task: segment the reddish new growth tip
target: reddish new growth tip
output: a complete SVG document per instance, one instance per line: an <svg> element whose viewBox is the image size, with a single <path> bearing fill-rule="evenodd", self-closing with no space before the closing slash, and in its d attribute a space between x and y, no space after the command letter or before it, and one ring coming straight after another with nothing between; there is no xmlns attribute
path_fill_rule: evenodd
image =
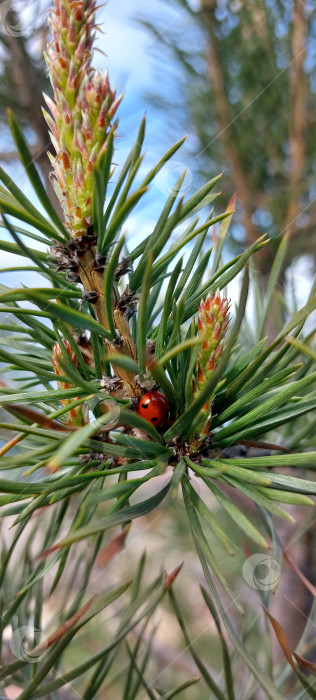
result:
<svg viewBox="0 0 316 700"><path fill-rule="evenodd" d="M174 569L170 574L166 574L165 581L165 586L167 589L171 587L174 581L178 575L181 570L183 566L184 562L182 562L179 566Z"/></svg>

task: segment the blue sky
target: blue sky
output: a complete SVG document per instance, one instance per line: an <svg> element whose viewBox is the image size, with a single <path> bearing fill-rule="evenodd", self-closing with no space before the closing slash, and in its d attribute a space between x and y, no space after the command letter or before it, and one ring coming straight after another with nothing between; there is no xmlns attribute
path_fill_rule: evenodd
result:
<svg viewBox="0 0 316 700"><path fill-rule="evenodd" d="M157 78L157 64L154 57L155 47L155 40L137 23L136 18L140 16L159 16L163 15L163 24L167 29L173 21L178 23L181 13L159 0L153 0L147 5L141 0L135 0L132 4L127 0L111 0L98 12L104 34L98 39L98 44L107 54L106 58L95 52L94 64L102 69L108 66L111 82L117 84L119 92L124 92L124 98L119 110L120 122L116 147L116 162L123 163L136 137L141 119L146 112L147 127L144 147L146 154L141 176L157 163L163 154L174 143L166 133L168 117L150 103L146 96L150 92L155 93L155 82ZM137 214L133 215L128 226L130 235L139 235L139 229L149 231L161 209L175 181L186 166L189 170L184 189L192 194L194 185L189 163L187 150L183 147L170 162L165 166L152 186L151 192ZM161 75L160 84L156 88L159 95L165 77ZM180 133L178 137L182 137L185 133Z"/></svg>

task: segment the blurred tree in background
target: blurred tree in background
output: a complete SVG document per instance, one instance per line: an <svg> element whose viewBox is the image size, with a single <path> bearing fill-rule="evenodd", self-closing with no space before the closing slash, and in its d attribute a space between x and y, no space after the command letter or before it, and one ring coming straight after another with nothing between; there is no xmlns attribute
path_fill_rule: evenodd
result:
<svg viewBox="0 0 316 700"><path fill-rule="evenodd" d="M183 120L183 129L188 129L188 121L193 125L198 144L194 138L192 162L201 176L209 176L221 170L225 170L224 199L235 190L239 201L239 222L237 217L233 233L239 243L251 242L266 230L275 242L256 257L256 265L261 278L265 284L282 233L287 233L290 239L280 278L296 256L306 253L315 257L315 183L316 122L315 117L315 49L316 17L315 4L304 0L260 2L249 0L174 0L171 6L174 13L167 28L164 11L140 21L159 39L159 60L168 66L169 79L177 74L170 104L165 97L171 94L164 84L164 94L156 81L155 102L173 109L176 98L181 106L177 113ZM179 121L172 120L175 130L179 129ZM175 55L178 65L173 69ZM166 50L161 53L161 43ZM187 113L182 107L187 104Z"/></svg>

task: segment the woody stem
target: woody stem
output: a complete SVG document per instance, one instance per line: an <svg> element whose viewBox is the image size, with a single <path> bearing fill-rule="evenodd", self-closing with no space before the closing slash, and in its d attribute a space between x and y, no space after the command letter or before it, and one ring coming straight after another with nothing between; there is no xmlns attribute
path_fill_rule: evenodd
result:
<svg viewBox="0 0 316 700"><path fill-rule="evenodd" d="M93 304L95 309L96 315L99 322L107 331L109 327L104 300L103 270L97 270L96 259L96 251L95 247L88 248L80 259L80 279L86 291L96 293L97 300ZM114 322L118 331L120 343L115 343L107 340L105 343L108 354L124 354L136 360L136 351L127 320L124 313L115 307L114 312ZM112 364L113 370L116 376L120 377L124 383L125 393L130 396L137 395L138 389L134 373Z"/></svg>

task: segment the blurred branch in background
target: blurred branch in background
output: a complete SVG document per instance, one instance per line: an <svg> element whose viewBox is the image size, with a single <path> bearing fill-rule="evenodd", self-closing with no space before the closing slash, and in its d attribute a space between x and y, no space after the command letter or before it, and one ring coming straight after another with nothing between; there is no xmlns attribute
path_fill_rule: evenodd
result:
<svg viewBox="0 0 316 700"><path fill-rule="evenodd" d="M295 0L293 7L291 40L292 60L289 67L290 116L289 123L289 149L290 157L289 180L289 194L287 211L286 228L290 235L297 233L296 220L300 213L300 198L304 193L305 186L306 156L306 136L308 87L304 65L307 58L305 45L307 37L306 4L304 0Z"/></svg>
<svg viewBox="0 0 316 700"><path fill-rule="evenodd" d="M17 2L4 0L0 4L0 54L1 58L0 79L0 118L2 122L6 122L6 108L11 108L24 128L31 132L32 141L31 152L43 176L47 191L57 211L61 209L51 183L50 175L52 168L46 153L52 149L45 120L42 113L43 98L42 91L51 92L43 57L43 50L47 43L47 24L45 20L43 3L38 2L25 3L20 8ZM19 155L13 148L13 144L8 148L2 142L0 153L0 161L7 163L18 161Z"/></svg>

